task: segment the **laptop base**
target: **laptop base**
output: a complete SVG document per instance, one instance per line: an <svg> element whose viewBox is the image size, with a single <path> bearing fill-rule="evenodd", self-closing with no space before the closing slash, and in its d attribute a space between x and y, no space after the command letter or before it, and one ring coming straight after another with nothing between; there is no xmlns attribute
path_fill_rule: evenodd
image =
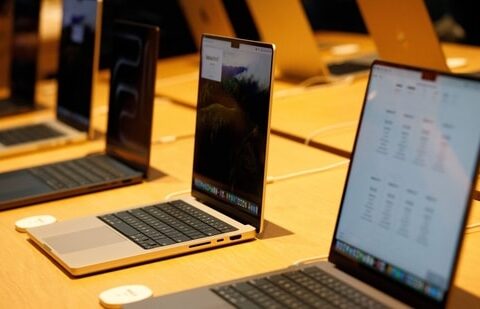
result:
<svg viewBox="0 0 480 309"><path fill-rule="evenodd" d="M214 307L229 308L267 308L275 306L280 307L309 307L342 308L342 306L352 308L408 308L404 304L342 272L327 262L320 262L308 266L300 267L294 267L219 284L153 298L137 303L125 306L125 308L135 309L146 308L179 308L193 305L198 308L210 308Z"/></svg>

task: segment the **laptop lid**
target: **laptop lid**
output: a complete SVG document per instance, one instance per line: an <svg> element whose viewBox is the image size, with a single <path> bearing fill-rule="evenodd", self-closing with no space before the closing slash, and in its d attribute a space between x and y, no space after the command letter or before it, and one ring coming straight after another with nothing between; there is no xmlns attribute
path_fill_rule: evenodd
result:
<svg viewBox="0 0 480 309"><path fill-rule="evenodd" d="M102 6L101 0L63 0L63 14L59 56L58 83L57 108L57 118L63 122L79 130L88 132L90 130L91 112L94 96L94 89L96 73L98 69L99 49L101 28Z"/></svg>
<svg viewBox="0 0 480 309"><path fill-rule="evenodd" d="M274 48L272 44L208 35L204 35L202 41L196 123L192 189L192 195L213 208L245 224L249 224L261 231L263 218L264 200L271 98L273 74Z"/></svg>
<svg viewBox="0 0 480 309"><path fill-rule="evenodd" d="M199 0L195 1L187 0L179 0L180 6L186 18L197 49L201 49L201 38L203 33L208 33L233 37L235 36L235 32L226 11L222 0Z"/></svg>
<svg viewBox="0 0 480 309"><path fill-rule="evenodd" d="M116 21L114 27L109 107L106 144L106 153L134 168L141 171L146 175L149 167L153 111L154 93L156 74L156 61L158 53L159 31L157 27L124 21Z"/></svg>
<svg viewBox="0 0 480 309"><path fill-rule="evenodd" d="M295 0L264 0L260 1L254 0L246 0L256 25L261 38L265 41L274 42L278 48L277 55L277 62L280 73L284 76L296 78L302 78L311 77L317 75L328 76L329 72L322 60L314 35L303 7L301 1Z"/></svg>
<svg viewBox="0 0 480 309"><path fill-rule="evenodd" d="M425 5L424 0L410 0L394 1L372 0L357 0L359 8L369 32L373 38L380 58L384 60L410 65L424 67L444 71L449 71L444 54Z"/></svg>
<svg viewBox="0 0 480 309"><path fill-rule="evenodd" d="M7 92L7 98L14 103L24 106L34 106L37 75L37 61L39 46L39 23L41 0L28 1L12 0L6 0L2 7L4 13L2 18L6 18L6 24L13 17L11 25L12 32L11 35L7 35L9 42L5 45L9 46L9 53L10 60L7 84L9 90Z"/></svg>
<svg viewBox="0 0 480 309"><path fill-rule="evenodd" d="M376 62L372 67L360 123L331 248L329 259L339 267L399 299L416 307L431 306L444 306L451 287L477 172L480 143L480 124L477 119L480 112L478 101L480 94L480 80L459 76L380 62Z"/></svg>

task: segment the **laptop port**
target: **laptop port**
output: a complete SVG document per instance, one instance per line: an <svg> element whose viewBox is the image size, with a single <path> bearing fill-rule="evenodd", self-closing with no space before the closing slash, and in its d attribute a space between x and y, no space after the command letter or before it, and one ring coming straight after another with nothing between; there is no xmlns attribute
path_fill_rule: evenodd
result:
<svg viewBox="0 0 480 309"><path fill-rule="evenodd" d="M229 237L232 241L241 239L242 235L234 235L236 236L231 236Z"/></svg>
<svg viewBox="0 0 480 309"><path fill-rule="evenodd" d="M206 245L210 244L212 242L203 242L205 243L193 244L195 245L190 245L189 248L193 248Z"/></svg>
<svg viewBox="0 0 480 309"><path fill-rule="evenodd" d="M223 242L224 241L223 237L222 239L218 239L216 240L218 244L218 242Z"/></svg>

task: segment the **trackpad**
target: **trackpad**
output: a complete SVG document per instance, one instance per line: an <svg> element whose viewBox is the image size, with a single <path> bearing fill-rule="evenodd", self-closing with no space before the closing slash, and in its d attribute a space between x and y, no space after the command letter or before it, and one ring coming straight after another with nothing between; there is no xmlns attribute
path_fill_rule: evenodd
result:
<svg viewBox="0 0 480 309"><path fill-rule="evenodd" d="M9 172L0 174L0 201L9 201L39 195L53 191L49 186L38 179L34 176L27 170L19 170L17 171Z"/></svg>
<svg viewBox="0 0 480 309"><path fill-rule="evenodd" d="M109 228L105 226L70 233L51 237L45 239L46 244L53 249L62 254L91 249L125 241L127 240Z"/></svg>

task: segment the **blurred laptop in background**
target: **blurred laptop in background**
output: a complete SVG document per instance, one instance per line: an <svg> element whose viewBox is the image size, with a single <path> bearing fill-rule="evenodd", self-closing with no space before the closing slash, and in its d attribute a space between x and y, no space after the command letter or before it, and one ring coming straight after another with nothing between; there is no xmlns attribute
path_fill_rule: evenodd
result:
<svg viewBox="0 0 480 309"><path fill-rule="evenodd" d="M222 0L198 0L194 1L188 0L179 0L179 3L186 18L196 46L200 51L202 34L206 33L232 37L236 37L234 29L230 21Z"/></svg>
<svg viewBox="0 0 480 309"><path fill-rule="evenodd" d="M246 0L256 25L259 33L262 39L268 41L275 43L278 49L277 65L280 72L281 76L296 79L305 79L314 77L325 82L333 81L337 78L353 75L367 75L372 61L374 60L374 56L370 55L352 58L351 55L348 60L327 62L321 54L319 45L316 40L315 35L310 25L304 9L300 0Z"/></svg>
<svg viewBox="0 0 480 309"><path fill-rule="evenodd" d="M357 0L358 5L369 32L375 43L377 50L380 59L399 63L444 71L449 71L452 69L466 65L466 59L462 58L446 58L424 2L424 0L410 0L394 1L372 0Z"/></svg>
<svg viewBox="0 0 480 309"><path fill-rule="evenodd" d="M57 102L55 119L1 128L0 133L0 157L33 151L85 140L94 135L91 114L95 94L94 90L98 68L102 10L102 2L95 0L64 0L62 26L60 41ZM15 67L15 62L11 65Z"/></svg>

